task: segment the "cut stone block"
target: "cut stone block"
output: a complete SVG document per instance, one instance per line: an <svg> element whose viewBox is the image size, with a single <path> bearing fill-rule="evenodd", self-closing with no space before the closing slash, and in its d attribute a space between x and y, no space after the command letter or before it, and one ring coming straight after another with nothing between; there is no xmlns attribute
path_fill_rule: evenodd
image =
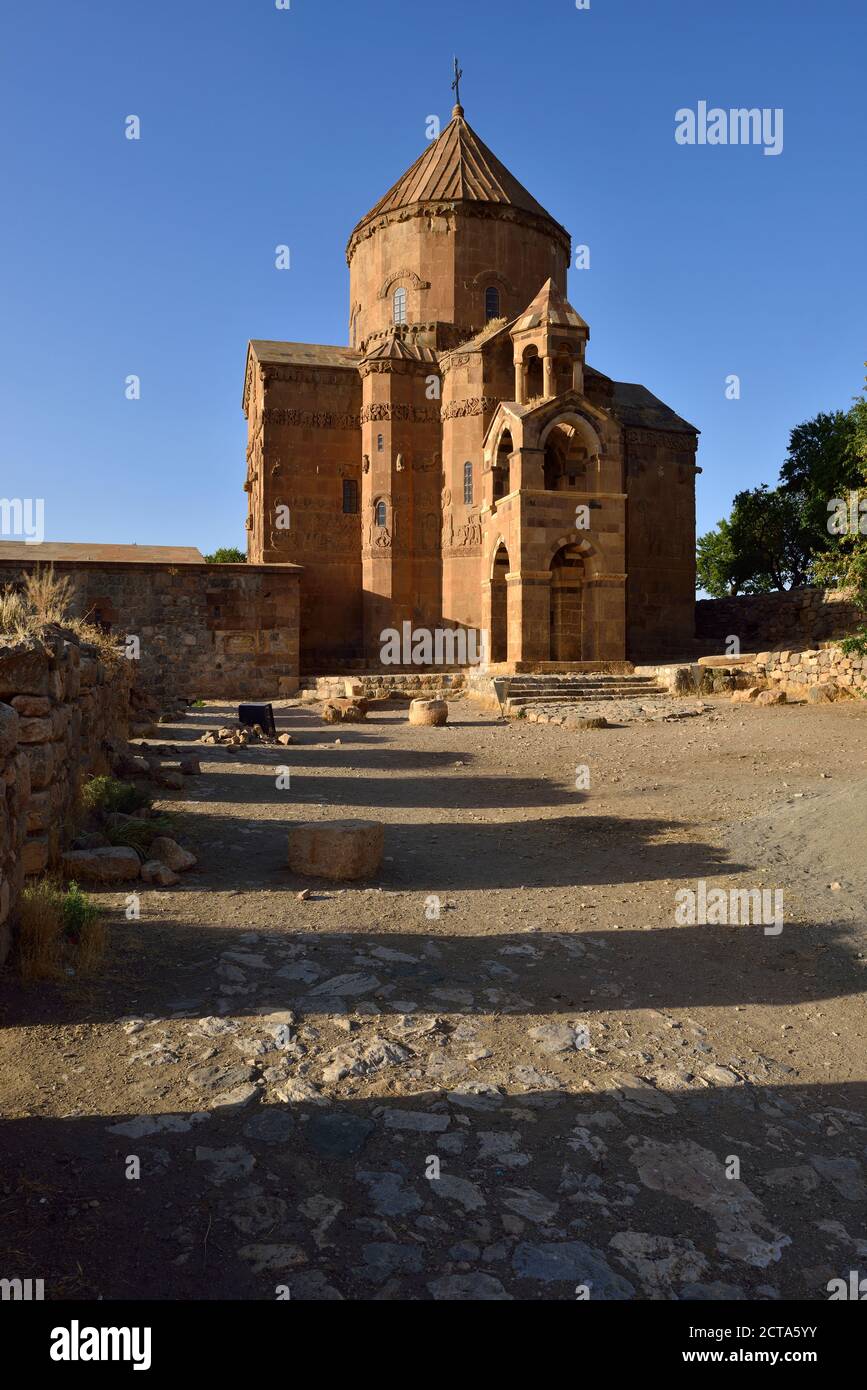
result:
<svg viewBox="0 0 867 1390"><path fill-rule="evenodd" d="M66 851L62 856L62 872L67 879L100 882L111 882L138 879L140 875L140 860L135 850L127 847L109 847Z"/></svg>
<svg viewBox="0 0 867 1390"><path fill-rule="evenodd" d="M288 853L289 865L293 872L306 876L338 880L355 880L372 876L381 866L384 848L384 831L381 823L364 820L343 820L296 824L289 830Z"/></svg>

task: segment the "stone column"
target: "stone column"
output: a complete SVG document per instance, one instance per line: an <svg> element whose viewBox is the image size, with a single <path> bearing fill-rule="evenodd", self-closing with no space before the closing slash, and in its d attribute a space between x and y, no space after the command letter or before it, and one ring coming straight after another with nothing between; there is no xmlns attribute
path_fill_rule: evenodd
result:
<svg viewBox="0 0 867 1390"><path fill-rule="evenodd" d="M525 381L523 360L517 357L514 362L515 374L515 399L519 404L523 404L525 400Z"/></svg>
<svg viewBox="0 0 867 1390"><path fill-rule="evenodd" d="M583 394L584 388L584 370L582 357L579 352L573 359L572 386L576 392Z"/></svg>
<svg viewBox="0 0 867 1390"><path fill-rule="evenodd" d="M543 359L543 366L544 380L543 393L546 398L552 398L556 393L554 363L552 355L545 355Z"/></svg>

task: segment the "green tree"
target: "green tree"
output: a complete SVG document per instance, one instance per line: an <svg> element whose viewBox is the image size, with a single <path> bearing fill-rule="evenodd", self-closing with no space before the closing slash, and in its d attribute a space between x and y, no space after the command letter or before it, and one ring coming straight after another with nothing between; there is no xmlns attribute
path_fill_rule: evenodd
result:
<svg viewBox="0 0 867 1390"><path fill-rule="evenodd" d="M862 477L858 454L858 403L851 410L822 413L791 430L787 457L780 470L780 487L785 492L799 495L803 500L803 513L810 535L813 551L818 554L835 546L835 539L827 530L829 502L835 498L846 498L850 490L858 487Z"/></svg>
<svg viewBox="0 0 867 1390"><path fill-rule="evenodd" d="M727 520L721 520L715 529L699 537L697 543L696 570L696 586L714 598L737 596L742 582L731 538L731 529Z"/></svg>
<svg viewBox="0 0 867 1390"><path fill-rule="evenodd" d="M740 492L734 498L730 523L732 545L743 579L743 592L757 593L804 585L810 577L813 551L811 529L805 513L804 494L779 488L771 490L764 484L757 488Z"/></svg>
<svg viewBox="0 0 867 1390"><path fill-rule="evenodd" d="M242 551L235 547L224 547L218 549L211 554L203 556L207 563L221 564L230 563L246 563L246 557Z"/></svg>
<svg viewBox="0 0 867 1390"><path fill-rule="evenodd" d="M830 545L817 560L815 567L817 581L833 587L851 588L862 609L867 612L867 512L856 512L850 519L856 524L844 534L830 537ZM848 504L853 493L857 502L863 504L867 497L867 394L863 393L855 400L849 415L852 434L852 444L857 470L854 480L849 488L838 493ZM867 623L841 644L846 652L867 655Z"/></svg>
<svg viewBox="0 0 867 1390"><path fill-rule="evenodd" d="M764 593L804 584L809 577L812 559L809 529L804 517L803 497L799 494L770 489L764 484L757 488L740 492L734 498L730 519L719 522L715 530L700 537L697 546L696 584L713 597Z"/></svg>

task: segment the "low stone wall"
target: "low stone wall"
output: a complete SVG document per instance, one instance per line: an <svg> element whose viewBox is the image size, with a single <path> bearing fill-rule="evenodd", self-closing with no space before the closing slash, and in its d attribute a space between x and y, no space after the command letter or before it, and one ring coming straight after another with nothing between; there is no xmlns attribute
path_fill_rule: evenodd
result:
<svg viewBox="0 0 867 1390"><path fill-rule="evenodd" d="M132 636L139 642L138 683L166 705L175 700L203 698L270 699L293 694L299 686L300 567L271 565L97 561L54 561L53 568L57 576L68 576L74 586L73 615L102 623L119 641ZM24 567L20 560L0 560L0 585L17 582ZM35 552L28 565L39 562Z"/></svg>
<svg viewBox="0 0 867 1390"><path fill-rule="evenodd" d="M826 648L797 651L765 652L757 655L752 669L760 679L755 683L782 690L791 698L811 698L810 689L823 686L829 698L867 694L867 657L846 656L839 647L831 646Z"/></svg>
<svg viewBox="0 0 867 1390"><path fill-rule="evenodd" d="M133 672L127 660L108 667L95 648L80 642L73 634L54 628L43 638L16 642L0 639L0 855L0 964L8 952L10 925L25 877L55 865L63 848L82 775L108 773L107 743L126 743L130 685Z"/></svg>
<svg viewBox="0 0 867 1390"><path fill-rule="evenodd" d="M306 686L304 695L312 699L326 699L361 697L368 698L439 698L453 699L463 695L467 677L460 671L449 672L411 669L403 672L378 673L350 676L319 677Z"/></svg>
<svg viewBox="0 0 867 1390"><path fill-rule="evenodd" d="M673 664L637 667L636 674L652 676L673 695L721 695L752 687L782 691L791 699L843 698L867 694L867 657L848 656L835 643L824 646L798 650L766 651L728 661L718 657L706 658L691 664Z"/></svg>
<svg viewBox="0 0 867 1390"><path fill-rule="evenodd" d="M788 591L721 599L699 600L696 604L696 637L705 641L718 640L722 651L725 638L733 635L739 637L741 650L746 651L815 646L850 634L865 621L865 615L854 601L851 591L804 587Z"/></svg>

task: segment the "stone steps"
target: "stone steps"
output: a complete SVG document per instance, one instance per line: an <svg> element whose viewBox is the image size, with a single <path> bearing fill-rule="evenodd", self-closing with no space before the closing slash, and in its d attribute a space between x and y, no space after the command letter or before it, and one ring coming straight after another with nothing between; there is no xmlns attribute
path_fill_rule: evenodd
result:
<svg viewBox="0 0 867 1390"><path fill-rule="evenodd" d="M508 709L515 710L537 705L557 705L572 706L592 703L621 701L627 699L659 699L667 693L651 676L619 675L597 675L577 674L560 676L517 676L510 681L506 698Z"/></svg>

